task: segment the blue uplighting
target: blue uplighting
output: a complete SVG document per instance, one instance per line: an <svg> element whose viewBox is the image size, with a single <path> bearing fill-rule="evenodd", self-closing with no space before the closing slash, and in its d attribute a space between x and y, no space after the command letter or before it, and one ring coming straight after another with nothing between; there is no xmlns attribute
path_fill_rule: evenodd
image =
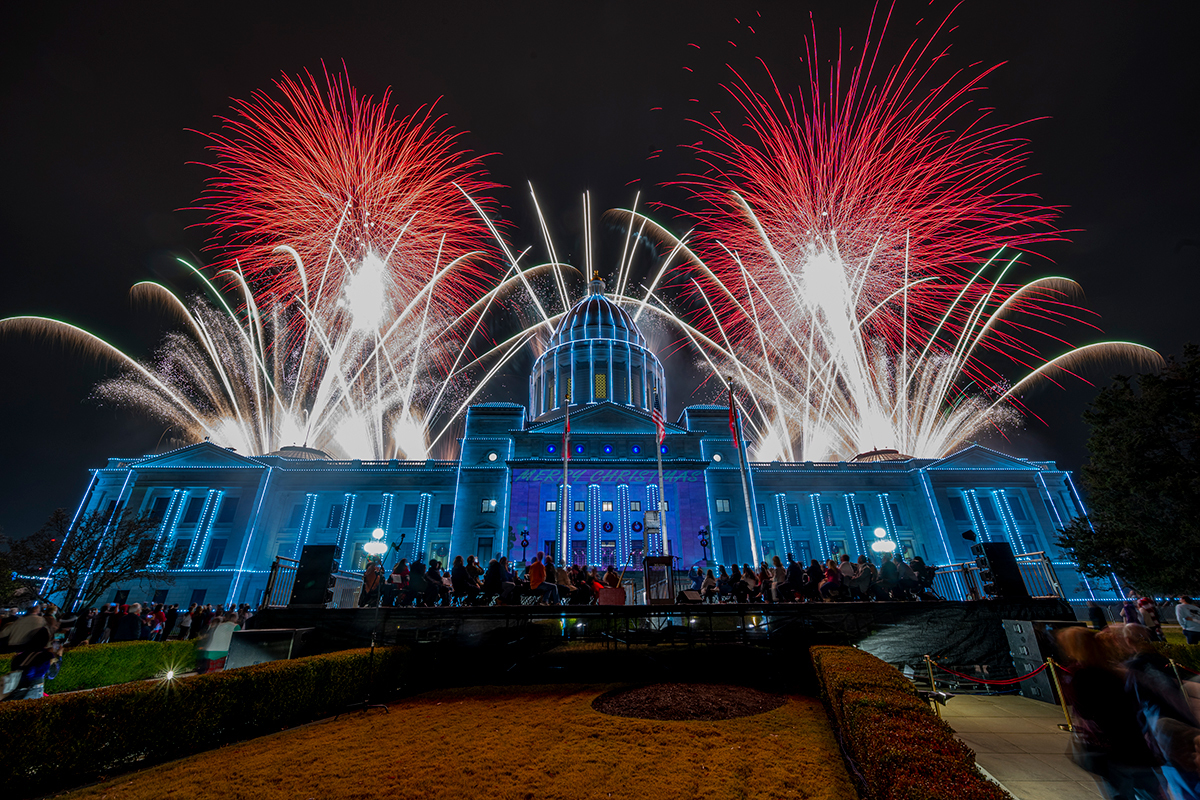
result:
<svg viewBox="0 0 1200 800"><path fill-rule="evenodd" d="M636 455L636 454L640 454L641 450L640 446L638 445L633 445L631 448L631 452Z"/></svg>
<svg viewBox="0 0 1200 800"><path fill-rule="evenodd" d="M585 452L585 447L583 444L575 445L575 451L577 454L581 454Z"/></svg>
<svg viewBox="0 0 1200 800"><path fill-rule="evenodd" d="M603 445L603 452L606 454L612 454L614 449L611 445Z"/></svg>
<svg viewBox="0 0 1200 800"><path fill-rule="evenodd" d="M548 454L553 454L557 452L557 445L553 444L549 444L546 449Z"/></svg>
<svg viewBox="0 0 1200 800"><path fill-rule="evenodd" d="M660 447L660 449L661 453L665 454L669 452L669 447L665 444Z"/></svg>

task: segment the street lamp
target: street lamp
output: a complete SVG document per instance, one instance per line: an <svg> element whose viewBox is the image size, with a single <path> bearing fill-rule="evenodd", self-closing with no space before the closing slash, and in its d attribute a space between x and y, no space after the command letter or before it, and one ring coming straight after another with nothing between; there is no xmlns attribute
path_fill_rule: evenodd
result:
<svg viewBox="0 0 1200 800"><path fill-rule="evenodd" d="M529 529L526 527L521 530L521 539L520 543L522 547L522 564L526 563L526 549L529 544Z"/></svg>
<svg viewBox="0 0 1200 800"><path fill-rule="evenodd" d="M710 542L709 538L710 530L707 525L698 531L697 536L704 553L705 564L708 565L707 548Z"/></svg>
<svg viewBox="0 0 1200 800"><path fill-rule="evenodd" d="M385 535L385 531L381 528L376 528L371 534L373 540L364 544L363 548L369 555L377 557L387 551L388 545L382 541Z"/></svg>
<svg viewBox="0 0 1200 800"><path fill-rule="evenodd" d="M876 539L871 545L871 550L878 554L891 553L895 551L897 546L894 542L887 539L887 531L881 527L875 529L873 533Z"/></svg>

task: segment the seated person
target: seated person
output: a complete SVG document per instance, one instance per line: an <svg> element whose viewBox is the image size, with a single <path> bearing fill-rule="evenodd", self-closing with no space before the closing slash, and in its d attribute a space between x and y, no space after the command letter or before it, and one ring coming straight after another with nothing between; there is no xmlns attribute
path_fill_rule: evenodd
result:
<svg viewBox="0 0 1200 800"><path fill-rule="evenodd" d="M614 565L610 564L605 571L602 582L607 588L618 588L620 585L620 576Z"/></svg>
<svg viewBox="0 0 1200 800"><path fill-rule="evenodd" d="M453 593L457 596L463 598L463 601L469 604L473 604L480 593L480 586L473 576L468 570L461 555L454 557L453 565L451 571L451 582Z"/></svg>
<svg viewBox="0 0 1200 800"><path fill-rule="evenodd" d="M540 598L540 602L548 604L558 604L559 600L557 586L553 581L548 581L546 577L547 573L546 567L543 563L544 553L539 551L535 556L528 569L529 585L529 590Z"/></svg>
<svg viewBox="0 0 1200 800"><path fill-rule="evenodd" d="M708 569L706 574L698 590L705 601L710 601L715 602L718 594L718 584L712 569Z"/></svg>
<svg viewBox="0 0 1200 800"><path fill-rule="evenodd" d="M898 575L898 587L904 599L910 599L913 597L912 593L919 589L919 582L916 574L910 565L903 561L899 557L896 561L896 567Z"/></svg>
<svg viewBox="0 0 1200 800"><path fill-rule="evenodd" d="M404 602L416 605L423 605L427 589L426 566L422 561L415 561L410 568L409 583L404 595Z"/></svg>
<svg viewBox="0 0 1200 800"><path fill-rule="evenodd" d="M892 599L893 593L898 585L898 571L890 553L883 553L881 560L881 565L878 571L878 578L874 586L874 593L877 599L882 600Z"/></svg>
<svg viewBox="0 0 1200 800"><path fill-rule="evenodd" d="M450 602L450 587L446 585L439 560L431 559L425 574L427 587L425 597L427 605L436 606L440 600L444 606L448 606Z"/></svg>

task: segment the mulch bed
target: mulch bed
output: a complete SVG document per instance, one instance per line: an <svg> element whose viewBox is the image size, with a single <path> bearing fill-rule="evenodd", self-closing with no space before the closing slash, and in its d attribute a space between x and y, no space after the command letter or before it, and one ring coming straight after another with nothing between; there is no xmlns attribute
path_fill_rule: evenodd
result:
<svg viewBox="0 0 1200 800"><path fill-rule="evenodd" d="M740 686L709 684L660 683L636 688L614 690L601 695L593 701L592 706L596 711L614 716L661 720L721 720L760 714L778 708L787 702L787 698Z"/></svg>

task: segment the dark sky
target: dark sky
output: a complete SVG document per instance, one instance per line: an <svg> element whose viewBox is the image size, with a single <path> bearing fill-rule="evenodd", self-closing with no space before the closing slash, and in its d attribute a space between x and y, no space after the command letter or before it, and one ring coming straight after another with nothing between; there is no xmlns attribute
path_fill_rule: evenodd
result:
<svg viewBox="0 0 1200 800"><path fill-rule="evenodd" d="M260 3L19 4L7 9L0 50L0 152L4 161L0 245L4 279L0 315L45 314L80 324L135 354L149 355L161 322L129 304L128 289L135 281L157 277L187 292L193 287L170 266L176 252L203 258L199 212L181 211L198 197L205 177L203 139L188 129L212 130L232 97L245 97L285 73L345 62L358 89L375 96L390 86L401 113L436 99L472 150L497 153L487 161L493 178L513 189L500 192L515 244L539 242L523 187L533 180L568 253L579 224L580 192L590 188L596 211L631 202L634 178L648 200L679 201L662 183L695 166L682 145L702 138L691 119L731 105L720 87L733 63L764 89L760 55L785 87L803 77L802 44L812 11L828 54L840 28L847 43L861 43L870 14L869 3L585 2L439 3L334 4ZM1078 230L1071 242L1044 246L1025 278L1053 272L1080 280L1106 334L1175 353L1196 337L1195 308L1200 248L1179 243L1198 239L1196 17L1189 3L967 2L954 15L951 57L960 66L1005 62L979 100L1006 121L1048 117L1024 129L1032 141L1031 189L1066 209L1060 226ZM162 426L87 399L104 367L46 345L10 338L0 341L1 411L7 443L0 492L0 528L18 537L37 527L55 507L77 504L91 466L155 449ZM1054 459L1074 470L1084 461L1086 430L1078 419L1095 390L1084 387L1038 394L1029 403L1049 425L1034 421L996 446L1021 455ZM951 6L899 3L884 54L892 57ZM675 415L690 398L675 390L669 412Z"/></svg>

